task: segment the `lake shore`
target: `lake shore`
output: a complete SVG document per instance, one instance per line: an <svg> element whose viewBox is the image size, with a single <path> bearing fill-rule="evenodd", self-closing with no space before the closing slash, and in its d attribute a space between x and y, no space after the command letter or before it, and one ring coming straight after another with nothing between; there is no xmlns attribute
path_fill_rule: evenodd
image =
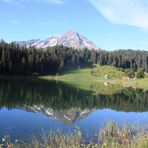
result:
<svg viewBox="0 0 148 148"><path fill-rule="evenodd" d="M147 129L142 128L138 127L131 127L126 125L126 126L122 128L116 123L112 122L108 122L105 126L105 127L100 130L98 134L89 140L85 136L87 135L83 135L79 128L77 127L74 132L67 135L64 135L59 132L57 135L49 134L47 134L47 136L44 132L43 135L40 139L34 137L29 144L29 142L26 143L22 141L16 140L15 143L11 143L10 138L9 136L4 136L4 138L2 138L2 144L0 144L1 147L15 147L22 148L20 147L26 148L30 148L34 147L38 148L45 147L71 147L80 148L91 147L96 148L100 147L105 148L126 148L124 147L131 148L138 148L147 147L148 143L148 133Z"/></svg>
<svg viewBox="0 0 148 148"><path fill-rule="evenodd" d="M98 66L95 68L88 68L70 71L67 71L63 73L55 75L39 76L20 76L22 75L14 76L10 76L2 75L1 74L0 79L5 79L9 78L14 79L35 79L51 81L55 81L64 83L78 88L90 91L97 93L101 92L110 93L121 90L123 88L130 88L128 87L136 88L140 88L146 90L148 90L148 84L147 86L148 79L148 75L146 72L145 74L145 78L137 79L139 78L131 78L127 79L122 69L117 68L110 66ZM105 78L105 75L108 75L108 78Z"/></svg>
<svg viewBox="0 0 148 148"><path fill-rule="evenodd" d="M108 66L99 66L99 68L89 69L90 68L77 70L66 72L67 73L60 74L53 76L40 76L39 79L49 80L53 80L63 82L68 84L73 85L80 88L90 90L91 86L95 88L96 87L101 86L99 85L106 87L114 86L129 88L127 87L140 88L146 90L148 90L148 84L147 86L148 79L148 75L146 72L145 77L146 78L136 79L138 78L133 78L125 79L124 72L121 71L121 69L118 69L114 67ZM105 78L104 76L108 74L109 78ZM94 89L93 91L95 91Z"/></svg>

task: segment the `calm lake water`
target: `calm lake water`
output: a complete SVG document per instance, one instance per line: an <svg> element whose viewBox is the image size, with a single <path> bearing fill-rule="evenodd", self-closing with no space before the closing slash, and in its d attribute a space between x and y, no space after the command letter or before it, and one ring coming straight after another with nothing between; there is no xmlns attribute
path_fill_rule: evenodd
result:
<svg viewBox="0 0 148 148"><path fill-rule="evenodd" d="M117 122L121 125L124 125L126 123L134 125L140 125L145 126L148 122L148 91L144 91L140 89L127 88L115 93L111 95L95 94L91 92L82 90L60 83L37 80L17 79L4 79L0 81L0 139L4 135L9 134L12 140L16 139L27 140L33 136L40 136L42 132L57 131L59 128L64 133L72 131L78 126L83 132L87 132L90 136L98 132L101 127L103 127L106 122L112 120Z"/></svg>

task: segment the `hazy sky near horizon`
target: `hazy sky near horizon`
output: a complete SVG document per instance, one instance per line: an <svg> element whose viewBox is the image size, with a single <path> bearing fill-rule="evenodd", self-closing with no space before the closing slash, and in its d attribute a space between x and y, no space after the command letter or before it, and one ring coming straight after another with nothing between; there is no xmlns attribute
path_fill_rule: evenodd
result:
<svg viewBox="0 0 148 148"><path fill-rule="evenodd" d="M139 49L148 49L148 0L0 0L0 38L2 38L6 41L9 42L17 40L41 39L45 39L53 35L58 35L62 34L67 31L72 30L76 31L85 36L91 40L97 45L103 49L111 50L116 49L126 48Z"/></svg>

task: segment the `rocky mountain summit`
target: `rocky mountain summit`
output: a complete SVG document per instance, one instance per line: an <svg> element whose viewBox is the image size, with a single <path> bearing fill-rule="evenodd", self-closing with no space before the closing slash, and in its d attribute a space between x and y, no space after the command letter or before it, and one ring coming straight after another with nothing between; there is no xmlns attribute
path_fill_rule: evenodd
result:
<svg viewBox="0 0 148 148"><path fill-rule="evenodd" d="M94 49L96 50L100 48L98 47L91 41L82 35L81 35L78 33L74 31L69 31L64 34L60 36L54 36L50 37L47 39L46 40L34 39L26 41L17 41L15 42L21 46L27 46L25 47L33 46L37 48L45 48L54 46L59 45L67 46L68 47L72 47L76 49L84 49L82 48Z"/></svg>

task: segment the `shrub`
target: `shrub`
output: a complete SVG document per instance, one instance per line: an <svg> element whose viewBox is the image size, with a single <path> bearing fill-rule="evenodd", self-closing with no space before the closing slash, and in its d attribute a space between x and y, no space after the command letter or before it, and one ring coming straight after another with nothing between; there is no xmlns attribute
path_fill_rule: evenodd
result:
<svg viewBox="0 0 148 148"><path fill-rule="evenodd" d="M143 128L131 126L127 126L127 125L122 128L118 124L113 122L109 122L105 127L100 130L98 137L96 140L92 140L88 141L88 139L83 137L84 136L78 128L72 133L67 135L63 135L63 134L59 132L56 136L52 132L48 135L44 135L39 139L34 138L30 143L26 143L22 141L16 141L15 143L11 143L11 142L8 135L1 139L3 139L3 144L0 144L0 147L20 148L148 148L148 130Z"/></svg>
<svg viewBox="0 0 148 148"><path fill-rule="evenodd" d="M136 74L136 78L144 78L144 69L143 68L139 68Z"/></svg>
<svg viewBox="0 0 148 148"><path fill-rule="evenodd" d="M125 75L130 78L134 78L135 77L135 73L134 69L129 69L125 70Z"/></svg>

